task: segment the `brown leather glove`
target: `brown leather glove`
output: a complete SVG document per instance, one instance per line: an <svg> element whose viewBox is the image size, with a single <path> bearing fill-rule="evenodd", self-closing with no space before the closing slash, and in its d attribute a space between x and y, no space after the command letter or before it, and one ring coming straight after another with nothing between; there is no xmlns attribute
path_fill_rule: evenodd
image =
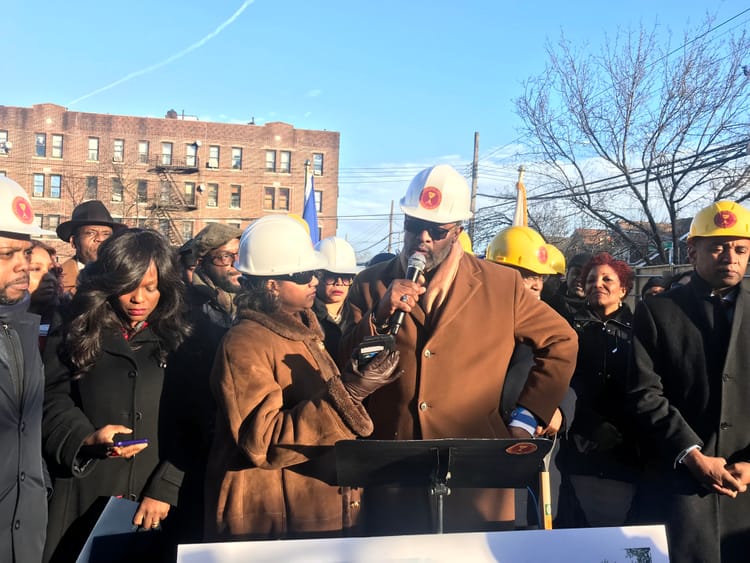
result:
<svg viewBox="0 0 750 563"><path fill-rule="evenodd" d="M356 359L351 360L341 374L341 380L353 400L359 402L381 387L395 381L404 371L396 369L399 359L399 354L397 350L390 351L384 350L379 353L360 370Z"/></svg>

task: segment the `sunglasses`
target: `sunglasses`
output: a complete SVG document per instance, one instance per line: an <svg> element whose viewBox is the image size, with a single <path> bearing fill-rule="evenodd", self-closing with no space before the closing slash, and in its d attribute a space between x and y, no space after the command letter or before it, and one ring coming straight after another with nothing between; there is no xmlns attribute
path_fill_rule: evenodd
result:
<svg viewBox="0 0 750 563"><path fill-rule="evenodd" d="M311 270L309 271L297 272L290 274L275 276L272 277L275 279L283 281L290 281L296 284L301 285L305 285L310 283L314 277L318 277L318 271Z"/></svg>
<svg viewBox="0 0 750 563"><path fill-rule="evenodd" d="M323 272L320 277L322 278L324 284L328 286L335 285L339 280L343 286L349 286L353 283L354 275L350 274L336 274L327 272Z"/></svg>
<svg viewBox="0 0 750 563"><path fill-rule="evenodd" d="M404 221L404 230L413 234L420 234L426 230L433 240L443 240L450 234L454 227L454 225L447 229L442 228L437 224L412 218L407 216Z"/></svg>

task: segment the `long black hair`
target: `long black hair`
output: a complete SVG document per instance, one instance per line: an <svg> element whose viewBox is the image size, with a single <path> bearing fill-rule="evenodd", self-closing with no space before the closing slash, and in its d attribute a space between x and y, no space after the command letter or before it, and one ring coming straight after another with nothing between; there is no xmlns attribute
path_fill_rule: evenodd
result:
<svg viewBox="0 0 750 563"><path fill-rule="evenodd" d="M158 276L159 301L154 311L148 316L148 326L159 340L161 351L159 361L164 361L168 352L176 348L190 331L184 316L183 297L184 285L176 265L175 255L165 237L156 231L133 228L119 231L102 243L98 250L97 260L86 265L79 275L77 290L70 304L63 332L62 353L75 376L81 375L90 369L100 356L103 333L126 329L126 324L117 313L116 303L119 296L135 290L141 282L151 263L155 264Z"/></svg>

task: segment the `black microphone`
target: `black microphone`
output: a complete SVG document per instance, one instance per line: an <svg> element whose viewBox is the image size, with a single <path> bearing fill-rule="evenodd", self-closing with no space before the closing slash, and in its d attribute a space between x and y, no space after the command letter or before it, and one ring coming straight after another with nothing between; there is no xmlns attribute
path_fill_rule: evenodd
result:
<svg viewBox="0 0 750 563"><path fill-rule="evenodd" d="M423 273L426 265L426 260L423 254L419 253L415 253L410 256L408 260L406 278L413 282L417 281L421 273ZM394 336L397 335L403 322L405 315L405 311L398 309L392 316L389 321L390 328L389 333ZM403 301L406 296L402 296L402 301Z"/></svg>

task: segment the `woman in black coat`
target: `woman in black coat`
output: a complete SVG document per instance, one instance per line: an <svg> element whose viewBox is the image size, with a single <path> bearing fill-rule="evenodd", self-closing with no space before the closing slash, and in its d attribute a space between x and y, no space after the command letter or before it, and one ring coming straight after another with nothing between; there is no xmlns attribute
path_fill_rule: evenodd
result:
<svg viewBox="0 0 750 563"><path fill-rule="evenodd" d="M51 501L45 560L61 561L75 560L104 502L112 495L140 502L132 524L148 529L157 528L176 501L182 474L163 457L164 437L170 416L161 409L165 362L168 352L182 341L188 330L182 320L182 284L169 244L161 234L151 230L127 229L101 244L96 261L87 265L78 277L78 289L64 316L62 327L48 342L45 351L45 372L46 382L43 427L43 448L55 480L55 493ZM114 447L114 441L148 439L148 444Z"/></svg>
<svg viewBox="0 0 750 563"><path fill-rule="evenodd" d="M575 414L571 428L563 443L558 461L563 477L560 499L558 525L569 527L602 526L620 526L629 522L629 513L638 474L638 456L633 428L624 410L625 389L631 338L632 311L623 300L633 286L633 271L625 262L617 260L607 253L599 253L587 263L582 274L585 285L586 307L573 314L569 320L579 336L579 354L571 385L577 396Z"/></svg>

